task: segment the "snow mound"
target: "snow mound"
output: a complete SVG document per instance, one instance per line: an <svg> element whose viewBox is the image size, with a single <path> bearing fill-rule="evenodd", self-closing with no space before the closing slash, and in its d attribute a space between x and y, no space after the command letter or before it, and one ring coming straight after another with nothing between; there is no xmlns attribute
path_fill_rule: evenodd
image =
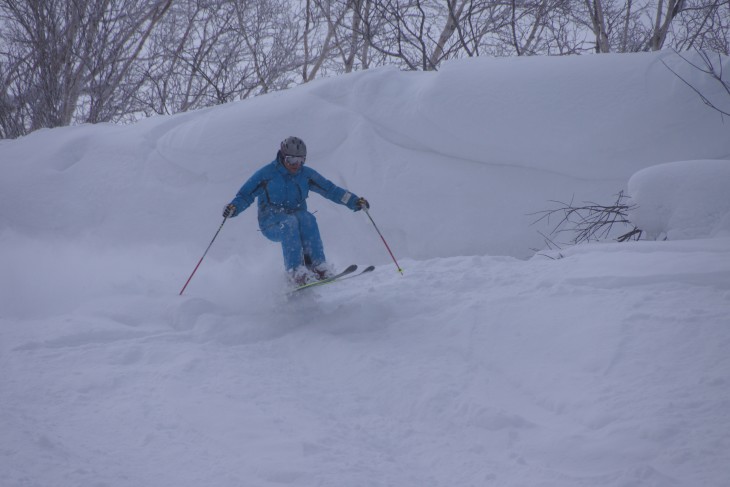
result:
<svg viewBox="0 0 730 487"><path fill-rule="evenodd" d="M650 238L676 240L730 235L730 160L695 160L669 163L653 166L639 171L629 180L628 189L636 208L629 213L630 220Z"/></svg>
<svg viewBox="0 0 730 487"><path fill-rule="evenodd" d="M647 167L678 160L727 158L730 153L730 128L661 63L677 56L663 52L622 55L516 59L469 59L449 61L439 72L413 73L385 67L317 81L286 91L170 117L154 117L130 126L92 125L39 131L18 140L0 142L0 228L53 244L59 238L77 239L80 235L101 245L185 245L193 261L217 227L221 209L255 170L273 159L280 140L293 134L304 138L309 150L308 164L339 185L369 199L373 215L397 255L421 260L462 255L505 255L526 259L545 244L539 232L549 232L548 225L533 225L533 213L548 207L551 200L605 201L624 188L631 175ZM314 195L309 201L310 209L316 211L329 259L342 265L357 261L377 264L389 262L367 220ZM257 232L255 212L249 210L227 225L213 252L226 257L236 252L253 267L263 260L274 266L280 262L279 252ZM712 91L714 81L680 60L674 68L702 92Z"/></svg>

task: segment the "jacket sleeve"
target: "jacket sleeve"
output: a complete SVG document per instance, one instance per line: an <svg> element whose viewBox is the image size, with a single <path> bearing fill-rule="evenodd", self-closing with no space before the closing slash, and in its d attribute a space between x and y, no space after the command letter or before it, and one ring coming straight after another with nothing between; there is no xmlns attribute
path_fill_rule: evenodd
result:
<svg viewBox="0 0 730 487"><path fill-rule="evenodd" d="M268 178L266 176L267 165L266 167L260 169L245 182L238 192L236 196L230 203L236 207L236 213L232 216L235 216L239 214L249 207L255 200L255 198L264 192Z"/></svg>
<svg viewBox="0 0 730 487"><path fill-rule="evenodd" d="M307 173L309 189L336 203L342 204L354 211L358 211L357 200L360 198L355 194L334 184L334 183L320 175L319 173L309 167L308 175Z"/></svg>

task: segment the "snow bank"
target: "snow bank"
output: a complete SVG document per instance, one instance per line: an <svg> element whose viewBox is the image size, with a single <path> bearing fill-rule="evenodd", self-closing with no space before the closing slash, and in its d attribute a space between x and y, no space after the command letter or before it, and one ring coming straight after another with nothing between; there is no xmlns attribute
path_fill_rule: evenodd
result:
<svg viewBox="0 0 730 487"><path fill-rule="evenodd" d="M36 238L74 238L83 234L91 240L129 245L149 242L184 243L195 255L218 226L221 209L253 171L273 158L279 142L288 135L302 136L310 149L308 163L330 179L370 199L373 215L398 256L420 259L458 255L508 255L525 259L544 244L539 232L548 230L548 225L532 225L533 213L547 208L550 200L607 201L624 188L630 176L643 168L680 159L722 159L730 155L730 128L660 62L664 59L700 89L713 89L712 83L670 52L645 54L511 59L483 58L451 61L437 73L403 72L387 67L309 83L291 90L172 117L155 117L131 126L98 125L40 131L22 139L0 143L0 226ZM309 204L317 213L329 258L342 265L358 259L383 264L390 259L373 238L369 222L314 195ZM214 251L226 256L236 252L252 266L265 259L272 264L281 258L258 232L253 210L228 223Z"/></svg>
<svg viewBox="0 0 730 487"><path fill-rule="evenodd" d="M670 163L650 167L640 171L631 177L628 184L629 195L637 207L630 212L629 218L637 227L645 231L648 238L659 239L666 237L671 240L710 237L730 234L730 160L695 160Z"/></svg>

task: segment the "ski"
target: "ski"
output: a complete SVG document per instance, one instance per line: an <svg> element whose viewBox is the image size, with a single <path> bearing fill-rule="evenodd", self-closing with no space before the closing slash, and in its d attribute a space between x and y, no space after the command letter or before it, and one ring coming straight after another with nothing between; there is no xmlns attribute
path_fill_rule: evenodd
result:
<svg viewBox="0 0 730 487"><path fill-rule="evenodd" d="M375 268L375 266L371 265L364 269L360 272L356 274L351 273L351 274L346 276L336 280L339 280L337 281L345 280L357 277L367 273L372 272Z"/></svg>
<svg viewBox="0 0 730 487"><path fill-rule="evenodd" d="M354 264L347 267L346 269L332 277L299 286L289 291L289 294L293 294L302 290L332 282L350 274L354 273L357 269L357 265Z"/></svg>
<svg viewBox="0 0 730 487"><path fill-rule="evenodd" d="M351 265L342 272L330 278L321 280L298 287L292 290L289 294L292 294L302 290L317 286L328 284L354 278L373 271L376 267L372 265L367 267L358 273L354 273L357 269L357 265Z"/></svg>

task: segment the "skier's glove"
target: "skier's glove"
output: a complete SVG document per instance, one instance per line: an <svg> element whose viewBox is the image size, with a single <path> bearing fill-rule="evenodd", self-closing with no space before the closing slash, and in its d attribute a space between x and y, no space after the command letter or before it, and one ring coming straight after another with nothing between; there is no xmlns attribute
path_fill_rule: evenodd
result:
<svg viewBox="0 0 730 487"><path fill-rule="evenodd" d="M236 206L232 204L227 204L224 208L222 216L225 218L229 218L235 216L237 212L237 210Z"/></svg>
<svg viewBox="0 0 730 487"><path fill-rule="evenodd" d="M369 209L370 207L369 203L365 198L361 197L357 200L356 205L356 211L364 209Z"/></svg>

